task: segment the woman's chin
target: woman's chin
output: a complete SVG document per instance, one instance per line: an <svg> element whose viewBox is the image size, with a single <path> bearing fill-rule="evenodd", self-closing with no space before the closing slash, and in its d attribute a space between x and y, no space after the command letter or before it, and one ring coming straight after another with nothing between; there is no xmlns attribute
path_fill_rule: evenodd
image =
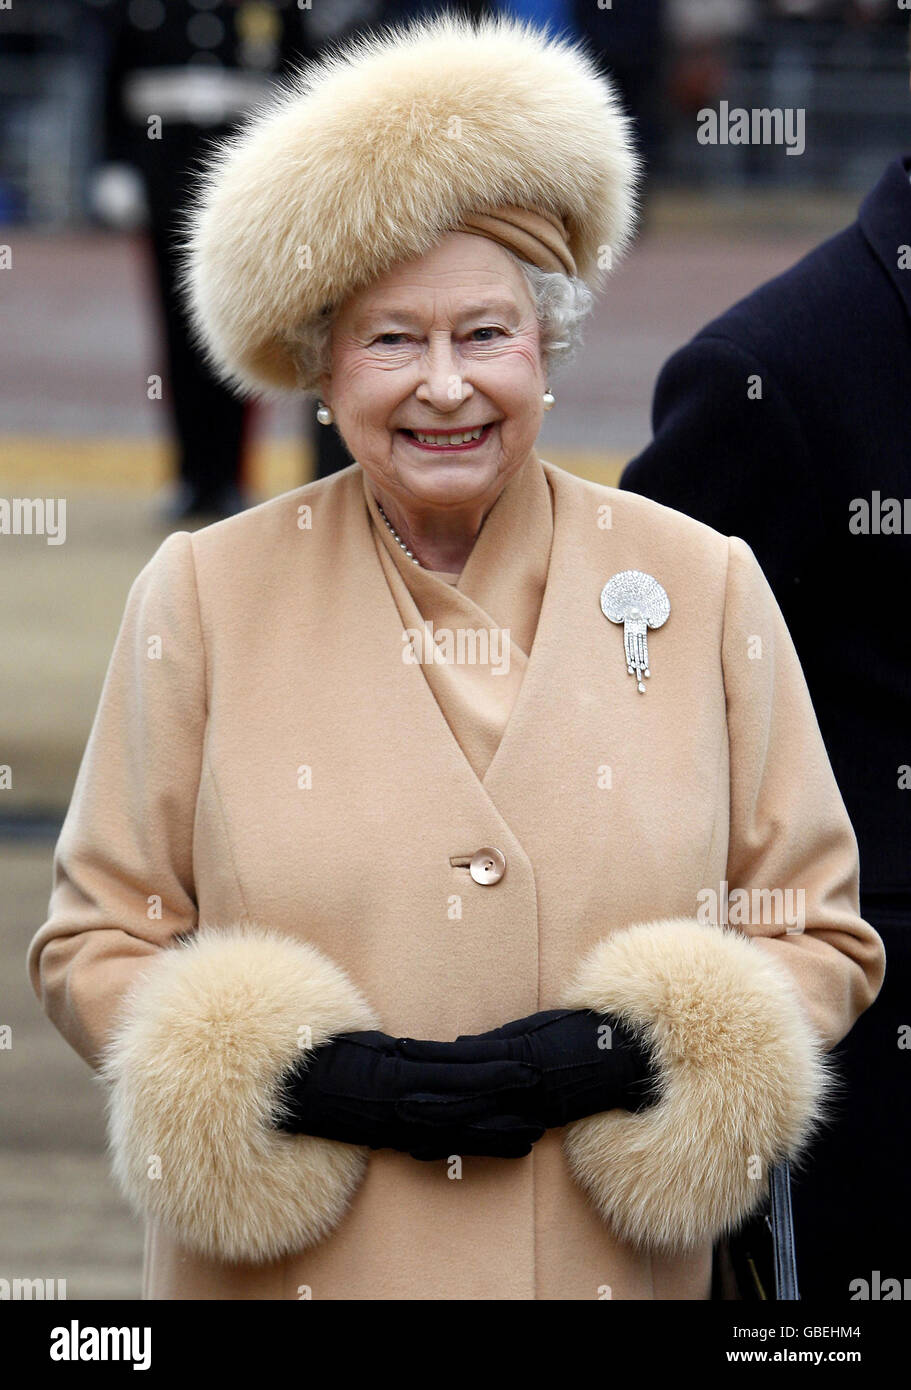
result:
<svg viewBox="0 0 911 1390"><path fill-rule="evenodd" d="M398 477L409 493L426 504L442 506L483 496L496 486L501 475L500 458L471 460L466 457L428 455L427 459L414 462L409 460L397 469Z"/></svg>

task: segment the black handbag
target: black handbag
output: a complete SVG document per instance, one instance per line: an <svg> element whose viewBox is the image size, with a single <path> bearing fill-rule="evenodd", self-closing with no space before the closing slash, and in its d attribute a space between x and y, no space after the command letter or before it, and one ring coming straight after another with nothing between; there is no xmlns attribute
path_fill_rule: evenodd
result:
<svg viewBox="0 0 911 1390"><path fill-rule="evenodd" d="M713 1254L712 1300L769 1301L799 1301L789 1165L786 1159L770 1169L768 1194L762 1208L734 1233L716 1244Z"/></svg>

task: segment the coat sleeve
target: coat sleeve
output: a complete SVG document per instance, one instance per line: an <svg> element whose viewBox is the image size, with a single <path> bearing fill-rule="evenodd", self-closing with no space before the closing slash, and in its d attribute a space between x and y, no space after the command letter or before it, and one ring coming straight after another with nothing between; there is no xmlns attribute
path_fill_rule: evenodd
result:
<svg viewBox="0 0 911 1390"><path fill-rule="evenodd" d="M52 1022L106 1085L113 1172L133 1208L167 1226L186 1247L217 1259L266 1261L314 1243L336 1224L363 1175L366 1150L328 1140L283 1134L271 1126L282 1078L302 1054L338 1033L376 1027L378 1020L352 981L314 947L250 922L200 923L193 874L193 831L207 720L206 663L191 535L179 531L166 539L132 585L99 703L55 854L49 916L29 946L30 980Z"/></svg>
<svg viewBox="0 0 911 1390"><path fill-rule="evenodd" d="M617 1109L567 1126L564 1143L571 1169L603 1215L632 1244L669 1251L692 1248L737 1229L765 1196L769 1166L786 1157L799 1162L824 1115L836 1082L828 1053L876 997L885 972L881 938L859 915L857 844L827 757L796 653L771 590L748 545L731 538L722 644L730 764L726 908L721 885L715 885L717 912L630 926L603 939L581 964L562 1003L624 1018L648 1046L656 1069L657 1104L635 1115Z"/></svg>

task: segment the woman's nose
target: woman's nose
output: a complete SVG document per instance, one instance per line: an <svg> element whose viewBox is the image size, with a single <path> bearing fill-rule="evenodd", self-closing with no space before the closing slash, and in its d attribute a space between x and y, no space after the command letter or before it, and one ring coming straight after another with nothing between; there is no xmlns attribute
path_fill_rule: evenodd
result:
<svg viewBox="0 0 911 1390"><path fill-rule="evenodd" d="M450 409L469 396L473 389L462 374L461 363L450 336L446 334L439 337L432 335L422 362L422 379L417 389L418 398L427 402L442 410Z"/></svg>

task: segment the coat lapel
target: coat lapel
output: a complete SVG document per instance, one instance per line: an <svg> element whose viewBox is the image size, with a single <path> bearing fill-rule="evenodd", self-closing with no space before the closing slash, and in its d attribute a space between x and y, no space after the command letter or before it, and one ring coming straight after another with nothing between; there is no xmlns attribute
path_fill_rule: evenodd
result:
<svg viewBox="0 0 911 1390"><path fill-rule="evenodd" d="M483 785L534 864L547 866L536 878L542 915L572 913L568 924L574 951L590 934L594 940L610 924L618 926L669 910L692 914L716 827L704 810L726 794L726 745L706 745L690 732L686 709L709 702L711 661L717 666L717 634L707 628L699 611L698 585L686 574L687 558L665 542L676 514L664 510L645 519L627 494L597 486L544 463L554 494L554 536L549 573L536 635L524 681L508 727ZM652 574L668 591L672 613L664 627L648 635L652 674L642 695L626 668L622 627L607 621L600 608L600 592L611 575L632 567ZM559 949L542 958L542 989L556 985L566 963Z"/></svg>
<svg viewBox="0 0 911 1390"><path fill-rule="evenodd" d="M572 865L572 881L561 884L568 901L576 894L581 850L604 858L602 883L616 879L621 919L634 921L648 900L626 902L634 881L613 855L619 841L636 843L644 882L661 883L667 850L654 835L654 810L641 788L649 784L669 802L679 801L679 872L683 909L690 911L708 850L707 829L689 808L690 794L702 787L706 804L714 804L722 748L705 749L688 740L682 711L701 698L700 646L713 650L711 633L701 631L698 603L683 560L663 544L664 526L640 521L638 499L591 483L541 460L554 497L554 538L537 628L521 688L497 750L483 778L477 777L455 738L419 666L402 663L402 621L379 561L363 497L352 496L354 515L345 519L346 567L354 582L345 584L345 625L359 632L356 646L374 648L374 669L386 669L386 678L371 685L370 710L388 727L408 732L395 757L420 766L424 775L497 818L520 843L532 862ZM628 568L644 569L667 587L672 614L664 628L648 635L652 674L643 696L625 667L622 627L609 623L600 609L600 592L611 575ZM552 851L561 840L565 849L562 859Z"/></svg>

